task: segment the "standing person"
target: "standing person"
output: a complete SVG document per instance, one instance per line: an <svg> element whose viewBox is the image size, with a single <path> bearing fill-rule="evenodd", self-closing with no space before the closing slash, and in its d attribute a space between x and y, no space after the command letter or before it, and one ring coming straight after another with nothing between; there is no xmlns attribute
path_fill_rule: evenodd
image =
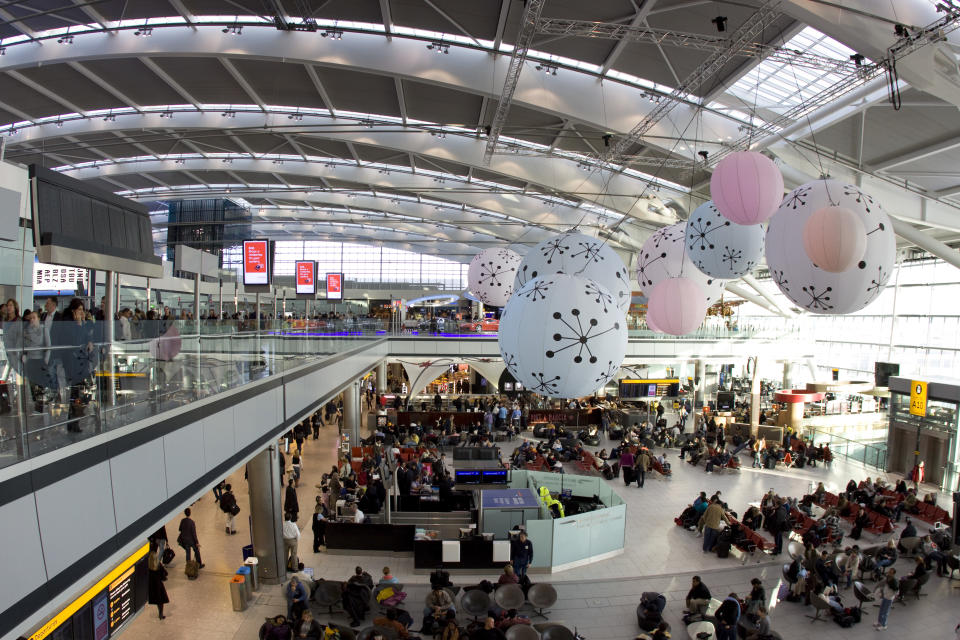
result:
<svg viewBox="0 0 960 640"><path fill-rule="evenodd" d="M167 572L161 561L161 553L156 542L151 542L147 560L148 570L148 604L156 605L158 609L159 619L165 619L163 610L169 599L163 582L167 576Z"/></svg>
<svg viewBox="0 0 960 640"><path fill-rule="evenodd" d="M298 548L298 544L300 536L300 531L293 516L288 513L283 524L282 531L285 552L286 566L289 571L295 572L299 569Z"/></svg>
<svg viewBox="0 0 960 640"><path fill-rule="evenodd" d="M158 555L162 562L168 545L168 540L165 525L161 525L161 527L148 537L148 541L156 543ZM169 564L168 560L165 564Z"/></svg>
<svg viewBox="0 0 960 640"><path fill-rule="evenodd" d="M284 512L287 514L292 515L293 520L296 521L298 516L299 510L298 497L294 486L295 482L291 477L288 482L285 492L284 505Z"/></svg>
<svg viewBox="0 0 960 640"><path fill-rule="evenodd" d="M226 517L226 534L233 535L237 533L235 526L235 517L240 510L230 484L225 484L219 502L220 508L224 513Z"/></svg>
<svg viewBox="0 0 960 640"><path fill-rule="evenodd" d="M891 567L887 570L886 575L875 590L874 594L880 598L880 610L878 614L878 621L873 626L878 630L886 630L889 612L893 604L893 600L897 594L899 589L899 585L895 577L896 573L895 569Z"/></svg>
<svg viewBox="0 0 960 640"><path fill-rule="evenodd" d="M186 561L190 563L191 557L191 550L195 554L197 563L201 569L205 566L202 562L199 549L199 543L196 531L196 526L191 517L191 511L189 507L184 510L184 516L179 525L179 534L177 542L185 551Z"/></svg>
<svg viewBox="0 0 960 640"><path fill-rule="evenodd" d="M316 505L312 520L311 526L313 534L313 553L320 553L320 546L324 546L324 537L326 521L326 517L324 512L326 508L323 502L323 497L319 495L316 498Z"/></svg>
<svg viewBox="0 0 960 640"><path fill-rule="evenodd" d="M637 478L638 487L643 487L645 482L645 474L649 469L651 460L647 449L643 448L636 457L635 464L635 471Z"/></svg>
<svg viewBox="0 0 960 640"><path fill-rule="evenodd" d="M29 382L35 413L42 413L44 408L45 387L50 379L47 364L49 357L49 342L48 335L40 322L38 314L28 309L24 315L23 340L24 351L22 356L24 377Z"/></svg>
<svg viewBox="0 0 960 640"><path fill-rule="evenodd" d="M532 561L534 552L532 543L527 537L526 532L521 531L518 537L511 541L511 560L516 574L521 577L526 576L527 568Z"/></svg>
<svg viewBox="0 0 960 640"><path fill-rule="evenodd" d="M774 546L773 555L779 555L782 553L783 543L783 534L791 530L791 526L789 512L789 504L781 498L776 498L776 507L772 519L772 525L775 545Z"/></svg>
<svg viewBox="0 0 960 640"><path fill-rule="evenodd" d="M703 549L704 553L710 552L713 548L719 536L721 520L729 525L729 518L719 501L716 495L710 498L710 503L703 515L704 527L703 532L704 536Z"/></svg>
<svg viewBox="0 0 960 640"><path fill-rule="evenodd" d="M737 624L740 618L741 612L738 599L736 593L731 593L723 601L716 611L715 616L717 623L716 632L717 640L737 640Z"/></svg>
<svg viewBox="0 0 960 640"><path fill-rule="evenodd" d="M914 489L918 491L919 489L919 484L923 483L925 474L925 470L924 468L925 464L923 461L919 461L913 468L910 473L910 478L913 483Z"/></svg>

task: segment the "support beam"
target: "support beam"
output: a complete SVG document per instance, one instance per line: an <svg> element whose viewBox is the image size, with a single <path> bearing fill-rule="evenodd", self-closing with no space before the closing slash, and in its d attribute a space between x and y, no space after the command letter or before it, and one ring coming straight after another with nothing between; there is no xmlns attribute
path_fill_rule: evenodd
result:
<svg viewBox="0 0 960 640"><path fill-rule="evenodd" d="M748 273L741 277L742 281L747 284L772 305L780 315L790 318L794 317L793 313L782 305L775 297L766 291L752 275Z"/></svg>
<svg viewBox="0 0 960 640"><path fill-rule="evenodd" d="M501 0L501 5L499 15L497 28L493 43L493 51L499 51L501 45L503 40L503 35L507 18L511 4L511 0Z"/></svg>
<svg viewBox="0 0 960 640"><path fill-rule="evenodd" d="M423 1L464 35L471 39L477 46L482 46L472 33L471 33L458 22L431 0L423 0Z"/></svg>
<svg viewBox="0 0 960 640"><path fill-rule="evenodd" d="M316 90L333 117L337 117L336 109L321 81L314 67L308 64L309 65L304 65L308 75Z"/></svg>
<svg viewBox="0 0 960 640"><path fill-rule="evenodd" d="M916 148L909 152L888 157L875 162L871 163L871 168L876 171L885 171L897 166L926 158L945 152L954 150L960 146L960 136L955 136L946 139L934 144L925 144Z"/></svg>
<svg viewBox="0 0 960 640"><path fill-rule="evenodd" d="M389 0L379 0L379 5L381 13L382 24L384 24L385 34L388 39L392 39L392 31L393 23L390 8Z"/></svg>
<svg viewBox="0 0 960 640"><path fill-rule="evenodd" d="M16 71L6 71L6 74L12 78L50 99L66 107L72 112L85 115L85 110L67 100L45 86L33 81Z"/></svg>
<svg viewBox="0 0 960 640"><path fill-rule="evenodd" d="M199 110L201 106L200 102L196 100L193 96L152 60L148 57L139 55L138 60L146 66L155 74L159 77L189 103Z"/></svg>
<svg viewBox="0 0 960 640"><path fill-rule="evenodd" d="M401 79L394 77L395 90L397 95L398 105L401 115L403 125L407 126L407 113L403 88Z"/></svg>
<svg viewBox="0 0 960 640"><path fill-rule="evenodd" d="M605 75L613 66L622 54L629 42L625 37L617 42L601 66L600 74ZM645 23L646 19L659 0L645 0L630 23L629 28L633 29L638 27Z"/></svg>
<svg viewBox="0 0 960 640"><path fill-rule="evenodd" d="M266 105L246 79L227 58L219 58L219 60L233 78L250 97L263 111L267 111Z"/></svg>
<svg viewBox="0 0 960 640"><path fill-rule="evenodd" d="M960 269L960 252L937 240L907 222L898 219L891 216L890 218L895 233L902 238L914 244L918 247Z"/></svg>

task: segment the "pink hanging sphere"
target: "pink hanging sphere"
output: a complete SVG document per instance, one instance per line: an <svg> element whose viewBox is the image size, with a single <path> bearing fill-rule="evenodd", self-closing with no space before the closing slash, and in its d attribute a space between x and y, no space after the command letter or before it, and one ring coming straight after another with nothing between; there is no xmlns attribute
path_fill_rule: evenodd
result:
<svg viewBox="0 0 960 640"><path fill-rule="evenodd" d="M822 270L833 273L842 273L852 268L860 262L864 255L867 243L866 231L860 217L849 209L836 206L827 206L816 211L810 216L803 228L803 240L805 251L812 263Z"/></svg>
<svg viewBox="0 0 960 640"><path fill-rule="evenodd" d="M649 311L649 304L647 313L645 317L645 321L647 326L650 330L655 332L662 333L655 324L655 322L652 317Z"/></svg>
<svg viewBox="0 0 960 640"><path fill-rule="evenodd" d="M687 277L677 277L664 280L653 287L648 297L647 322L652 321L658 331L677 336L688 334L696 330L703 322L709 305L705 293L698 283Z"/></svg>
<svg viewBox="0 0 960 640"><path fill-rule="evenodd" d="M715 206L724 217L733 222L742 225L753 225L767 221L776 211L784 197L784 183L780 170L772 160L757 152L748 151L731 153L719 162L711 177L711 196Z"/></svg>

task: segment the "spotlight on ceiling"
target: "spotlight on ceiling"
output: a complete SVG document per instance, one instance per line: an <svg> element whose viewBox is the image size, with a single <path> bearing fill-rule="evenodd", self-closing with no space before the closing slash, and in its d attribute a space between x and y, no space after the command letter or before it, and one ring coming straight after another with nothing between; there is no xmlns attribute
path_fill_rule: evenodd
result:
<svg viewBox="0 0 960 640"><path fill-rule="evenodd" d="M229 118L235 118L236 114L236 112L232 110L227 110L222 113L223 118L224 117Z"/></svg>
<svg viewBox="0 0 960 640"><path fill-rule="evenodd" d="M303 115L298 113L296 113L288 115L288 119L290 120L301 121L303 120Z"/></svg>
<svg viewBox="0 0 960 640"><path fill-rule="evenodd" d="M553 63L545 62L541 62L536 65L535 69L538 71L543 71L547 75L557 76L558 65Z"/></svg>
<svg viewBox="0 0 960 640"><path fill-rule="evenodd" d="M325 30L321 32L321 36L325 38L329 37L334 40L340 40L343 38L344 32L342 29L335 28L325 29Z"/></svg>
<svg viewBox="0 0 960 640"><path fill-rule="evenodd" d="M57 42L61 44L72 44L74 41L74 36L68 34L58 38Z"/></svg>
<svg viewBox="0 0 960 640"><path fill-rule="evenodd" d="M426 49L434 51L439 54L449 54L450 45L446 43L435 41L426 45Z"/></svg>
<svg viewBox="0 0 960 640"><path fill-rule="evenodd" d="M241 35L243 26L235 23L234 25L225 27L222 29L222 33L227 34L237 35Z"/></svg>
<svg viewBox="0 0 960 640"><path fill-rule="evenodd" d="M6 47L0 47L0 56L1 56L6 54Z"/></svg>
<svg viewBox="0 0 960 640"><path fill-rule="evenodd" d="M142 36L147 37L152 35L153 27L144 26L137 29L134 33L135 36Z"/></svg>
<svg viewBox="0 0 960 640"><path fill-rule="evenodd" d="M718 32L725 32L728 19L724 16L718 16L711 20L711 23L715 25Z"/></svg>

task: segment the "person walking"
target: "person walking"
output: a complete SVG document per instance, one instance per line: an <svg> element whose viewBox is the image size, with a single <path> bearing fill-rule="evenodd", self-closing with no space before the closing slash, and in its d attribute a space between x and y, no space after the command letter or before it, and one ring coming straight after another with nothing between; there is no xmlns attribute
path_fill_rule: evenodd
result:
<svg viewBox="0 0 960 640"><path fill-rule="evenodd" d="M154 541L150 543L150 548L147 559L148 571L148 604L156 605L158 609L159 619L165 619L164 610L164 605L168 603L169 599L163 582L167 577L167 571L162 562L159 547L157 543Z"/></svg>
<svg viewBox="0 0 960 640"><path fill-rule="evenodd" d="M219 500L220 509L226 515L226 524L225 529L227 535L233 535L237 533L235 526L235 516L239 513L240 509L232 490L231 484L225 484Z"/></svg>
<svg viewBox="0 0 960 640"><path fill-rule="evenodd" d="M283 524L282 531L284 545L286 566L289 572L295 572L299 569L298 546L300 535L300 531L293 516L288 513Z"/></svg>
<svg viewBox="0 0 960 640"><path fill-rule="evenodd" d="M891 567L887 570L885 578L879 584L874 593L880 600L880 609L878 615L878 621L873 626L878 630L887 630L887 625L889 612L892 606L894 599L898 593L899 585L895 577L896 573L895 569Z"/></svg>
<svg viewBox="0 0 960 640"><path fill-rule="evenodd" d="M646 448L642 448L636 457L635 462L635 470L638 487L643 488L645 481L645 473L650 469L651 458Z"/></svg>
<svg viewBox="0 0 960 640"><path fill-rule="evenodd" d="M186 562L190 563L191 557L191 550L195 555L197 563L202 570L205 566L202 562L199 547L199 543L196 531L196 526L194 521L191 517L191 511L189 507L184 510L184 518L181 519L179 526L179 534L177 542L185 551Z"/></svg>
<svg viewBox="0 0 960 640"><path fill-rule="evenodd" d="M526 575L528 565L532 562L534 552L532 543L527 537L526 532L522 531L517 537L511 541L511 560L513 564L515 573L521 577Z"/></svg>
<svg viewBox="0 0 960 640"><path fill-rule="evenodd" d="M313 553L320 553L320 546L324 545L324 537L326 522L325 507L322 496L318 495L316 498L316 505L312 520L311 526L313 534Z"/></svg>

